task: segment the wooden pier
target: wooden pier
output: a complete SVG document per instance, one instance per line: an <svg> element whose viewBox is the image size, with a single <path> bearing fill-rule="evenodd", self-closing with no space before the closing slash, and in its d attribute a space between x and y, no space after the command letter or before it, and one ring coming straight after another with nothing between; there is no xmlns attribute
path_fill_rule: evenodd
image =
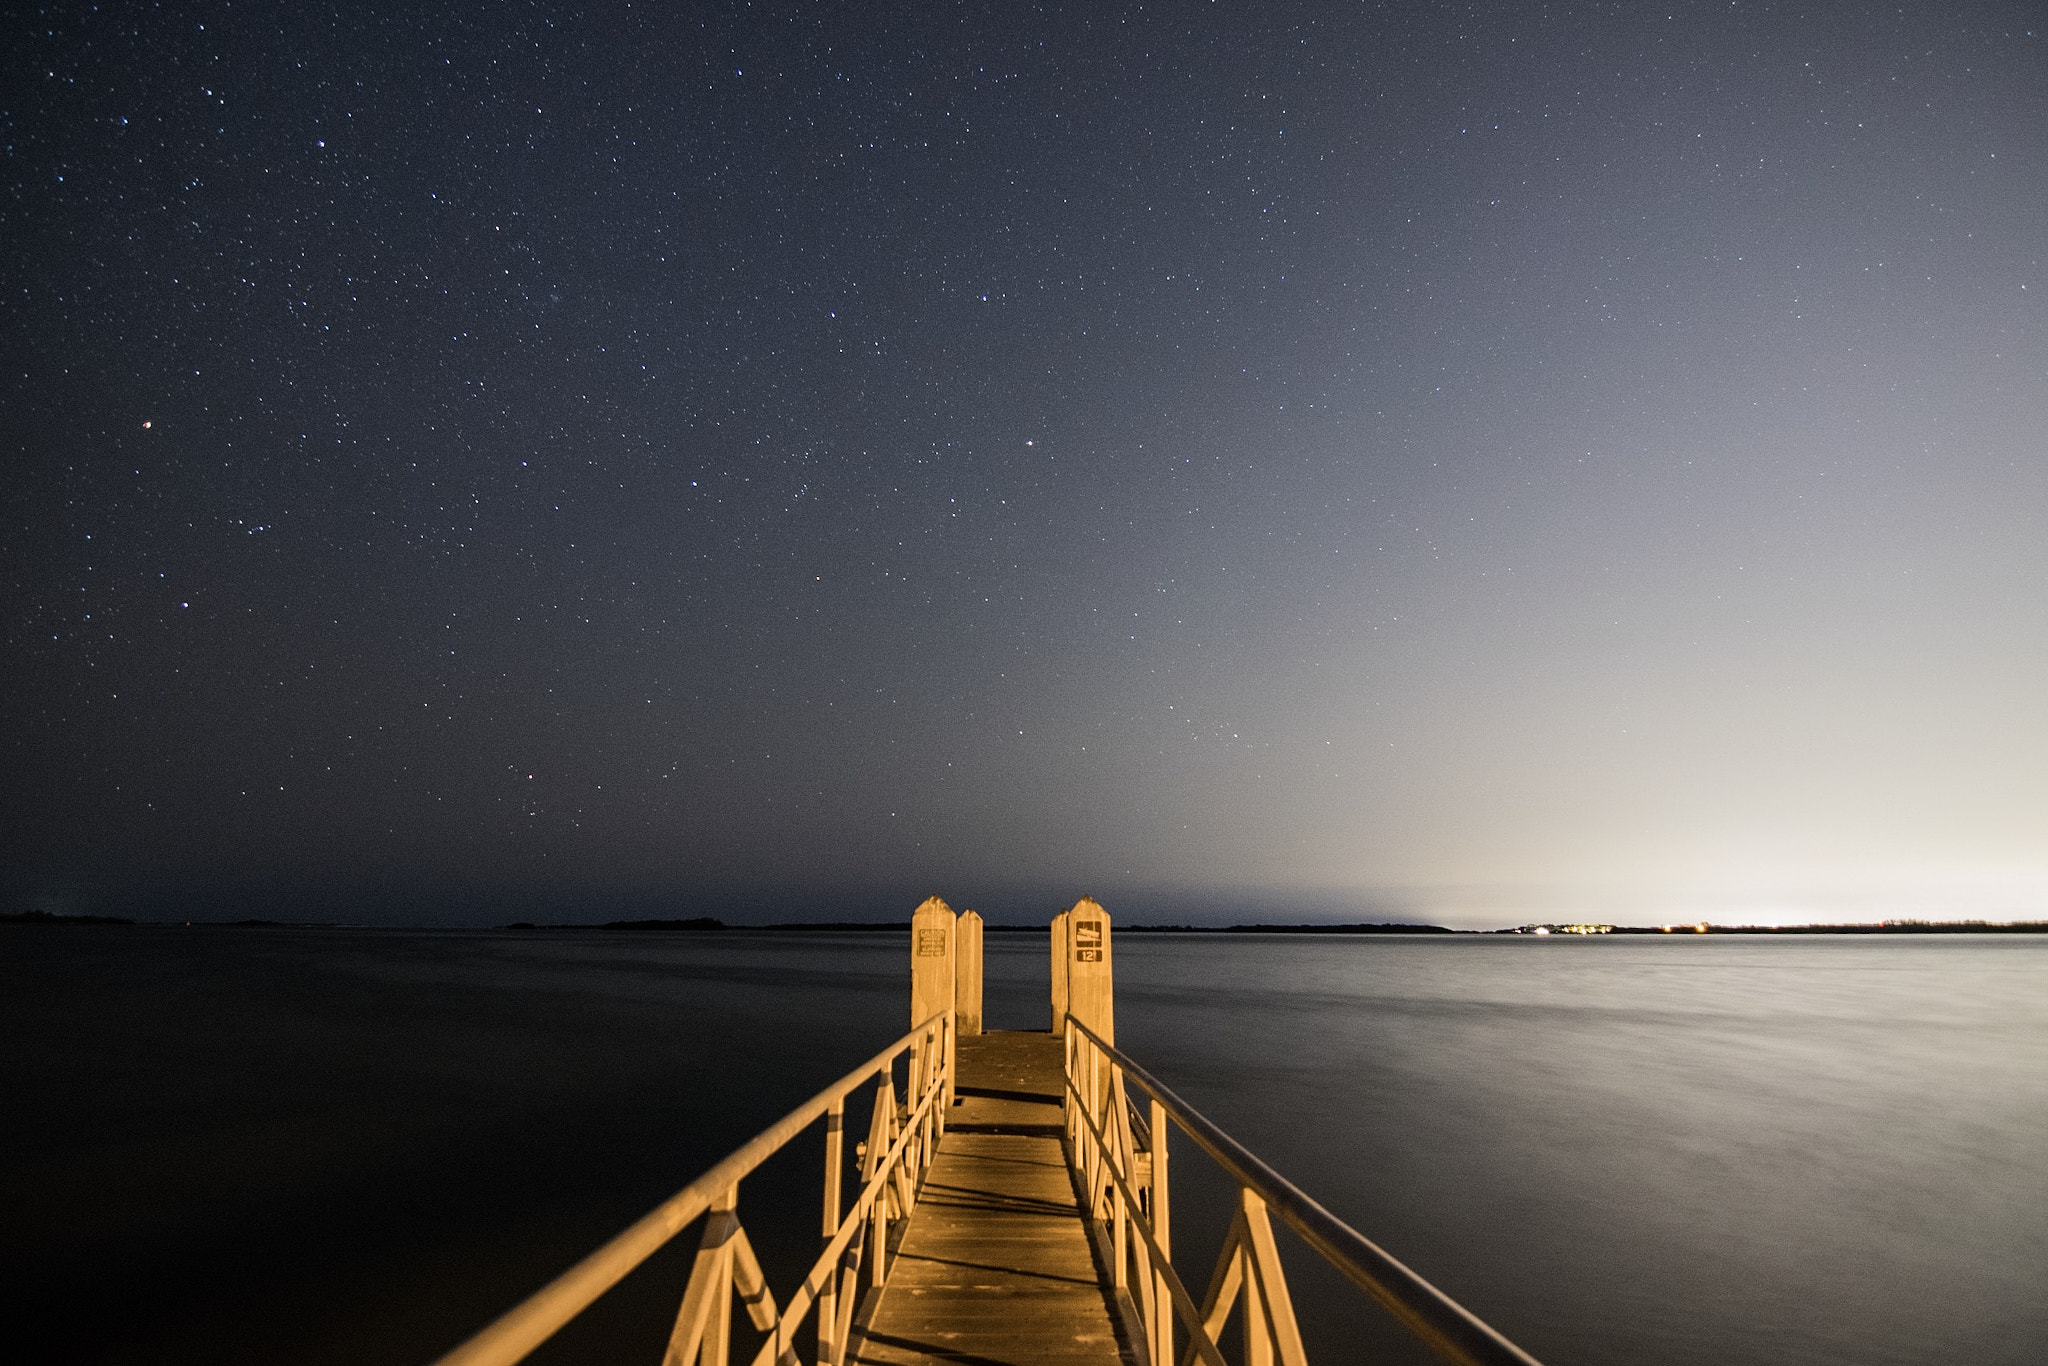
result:
<svg viewBox="0 0 2048 1366"><path fill-rule="evenodd" d="M1004 1033L962 1037L958 1044L957 1102L889 1272L853 1348L852 1360L874 1366L930 1366L937 1363L1043 1363L1047 1366L1112 1366L1126 1360L1086 1229L1064 1143L1062 1042L1049 1033Z"/></svg>
<svg viewBox="0 0 2048 1366"><path fill-rule="evenodd" d="M1116 1047L1111 924L1102 906L1086 897L1050 924L1050 1032L982 1032L982 922L932 897L915 911L910 930L910 1030L437 1362L437 1366L513 1366L685 1229L698 1228L698 1247L660 1366L730 1366L735 1348L766 1366L1308 1366L1275 1230L1283 1227L1445 1360L1463 1366L1538 1366L1531 1357L1287 1181ZM740 1206L740 1183L799 1135L823 1126L821 1252L802 1281L779 1300L752 1248ZM1174 1262L1168 1138L1177 1131L1237 1185L1236 1211L1198 1301ZM866 1093L866 1139L847 1148L849 1108Z"/></svg>

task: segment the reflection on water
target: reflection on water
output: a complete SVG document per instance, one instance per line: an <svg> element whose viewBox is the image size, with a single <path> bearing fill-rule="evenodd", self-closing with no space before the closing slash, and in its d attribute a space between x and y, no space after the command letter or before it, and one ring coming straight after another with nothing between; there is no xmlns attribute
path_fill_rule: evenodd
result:
<svg viewBox="0 0 2048 1366"><path fill-rule="evenodd" d="M1326 1204L1546 1360L1558 1362L2040 1362L2048 1352L2048 942L2036 938L1455 940L1151 940L1127 936L1120 962L1119 1037L1187 1096Z"/></svg>
<svg viewBox="0 0 2048 1366"><path fill-rule="evenodd" d="M1571 940L1124 936L1119 942L1119 1037L1126 1048L1319 1199L1549 1362L2038 1362L2048 1351L2048 943L2035 938ZM904 946L896 936L624 936L8 927L0 944L0 1061L10 1117L0 1137L0 1202L9 1211L1 1280L11 1321L44 1334L48 1361L422 1361L556 1271L906 1026ZM743 1190L742 1212L783 1285L816 1246L813 1157L803 1148ZM682 1266L655 1266L545 1355L556 1361L657 1353ZM1044 939L994 934L988 939L990 1024L1043 1027ZM1351 1345L1378 1327L1354 1297L1291 1258L1311 1339ZM1183 1143L1175 1169L1193 1244L1206 1198L1199 1156Z"/></svg>

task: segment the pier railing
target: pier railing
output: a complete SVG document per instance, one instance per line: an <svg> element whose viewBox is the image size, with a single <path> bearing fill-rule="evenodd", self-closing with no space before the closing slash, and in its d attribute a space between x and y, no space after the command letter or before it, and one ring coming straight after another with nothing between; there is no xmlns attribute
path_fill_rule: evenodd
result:
<svg viewBox="0 0 2048 1366"><path fill-rule="evenodd" d="M1071 1014L1064 1029L1068 1148L1112 1270L1113 1289L1146 1359L1139 1366L1175 1366L1176 1319L1188 1343L1180 1365L1226 1366L1219 1344L1235 1309L1241 1325L1244 1366L1308 1366L1268 1211L1444 1360L1464 1366L1537 1366L1534 1359L1389 1254L1339 1220ZM1167 1134L1171 1123L1188 1135L1238 1186L1237 1210L1201 1302L1196 1302L1173 1265ZM1128 1092L1134 1085L1149 1102L1141 1115Z"/></svg>
<svg viewBox="0 0 2048 1366"><path fill-rule="evenodd" d="M952 1090L954 1011L937 1012L887 1048L806 1102L441 1360L436 1366L506 1366L518 1362L699 1218L704 1219L699 1246L661 1366L729 1366L732 1307L737 1297L764 1338L752 1366L799 1366L796 1335L815 1312L816 1359L820 1366L842 1366L862 1279L872 1291L886 1282L889 1224L908 1216L945 1127L944 1099ZM822 1117L824 1121L823 1252L779 1308L737 1213L739 1182ZM861 1150L861 1188L850 1209L842 1209L843 1135L847 1097L874 1080L874 1102L867 1139ZM897 1101L894 1068L902 1056L909 1055L904 1102Z"/></svg>

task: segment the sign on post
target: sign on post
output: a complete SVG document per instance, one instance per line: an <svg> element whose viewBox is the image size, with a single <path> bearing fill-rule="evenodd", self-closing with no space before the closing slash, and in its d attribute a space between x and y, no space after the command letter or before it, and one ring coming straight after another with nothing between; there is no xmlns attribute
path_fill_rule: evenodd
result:
<svg viewBox="0 0 2048 1366"><path fill-rule="evenodd" d="M971 909L960 912L955 925L955 1003L959 1035L974 1036L983 1033L983 919Z"/></svg>
<svg viewBox="0 0 2048 1366"><path fill-rule="evenodd" d="M1083 897L1064 917L1068 948L1066 968L1067 988L1067 1010L1107 1043L1115 1043L1110 916L1093 898Z"/></svg>

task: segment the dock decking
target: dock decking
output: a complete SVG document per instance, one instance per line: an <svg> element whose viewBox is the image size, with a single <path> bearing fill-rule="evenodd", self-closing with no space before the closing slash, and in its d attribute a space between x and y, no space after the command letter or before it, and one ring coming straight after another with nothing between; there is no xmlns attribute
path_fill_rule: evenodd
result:
<svg viewBox="0 0 2048 1366"><path fill-rule="evenodd" d="M1126 1361L1079 1208L1062 1141L1062 1044L1049 1033L999 1032L959 1038L957 1104L875 1308L853 1343L853 1360L868 1366L995 1366L999 1363L1106 1366Z"/></svg>

